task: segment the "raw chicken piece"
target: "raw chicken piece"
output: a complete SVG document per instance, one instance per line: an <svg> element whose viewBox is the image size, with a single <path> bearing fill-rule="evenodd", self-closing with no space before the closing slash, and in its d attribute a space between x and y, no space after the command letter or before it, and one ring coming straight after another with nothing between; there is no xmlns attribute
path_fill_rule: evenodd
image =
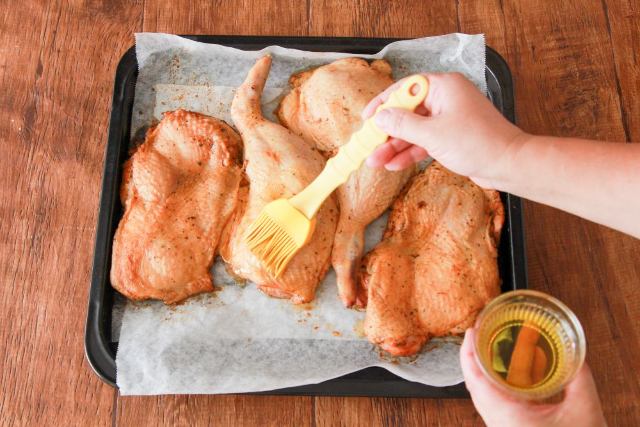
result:
<svg viewBox="0 0 640 427"><path fill-rule="evenodd" d="M145 141L125 164L121 192L121 197L125 212L114 237L111 277L112 286L127 297L135 300L160 299L169 304L178 302L192 295L214 290L209 270L213 262L221 233L235 206L241 175L241 139L235 131L223 122L207 116L182 110L166 113L159 124L148 131Z"/></svg>
<svg viewBox="0 0 640 427"><path fill-rule="evenodd" d="M491 190L483 190L468 179L453 173L435 162L408 184L408 190L394 203L382 242L364 258L362 264L361 285L367 290L368 302L365 323L365 332L369 340L395 356L416 354L430 337L461 333L474 322L476 316L486 303L500 292L500 281L497 263L497 245L504 220L504 211L498 192Z"/></svg>
<svg viewBox="0 0 640 427"><path fill-rule="evenodd" d="M339 60L311 71L292 76L291 81L293 89L283 100L279 108L278 117L284 125L307 140L312 142L328 156L334 155L338 148L348 142L352 133L362 126L361 111L372 98L393 83L390 66L386 61L378 60L370 64L359 58L348 58ZM397 172L369 168L364 164L357 172L353 173L348 181L337 190L340 214L332 256L332 264L336 272L340 296L345 306L364 306L362 292L358 292L357 281L358 268L364 248L364 228L388 208L415 170L411 169Z"/></svg>
<svg viewBox="0 0 640 427"><path fill-rule="evenodd" d="M273 297L288 298L294 303L304 303L313 300L316 288L328 270L332 245L337 221L338 209L332 197L327 200L318 212L316 228L310 242L297 253L281 275L277 278L272 277L250 251L245 242L245 235L248 227L257 217L266 204L278 198L289 198L304 189L323 169L325 162L324 157L308 143L285 128L264 118L260 106L260 99L271 65L271 57L262 57L254 66L236 94L232 104L231 115L244 140L244 152L249 186L241 189L240 203L233 220L225 231L221 255L236 275L256 283L262 291Z"/></svg>

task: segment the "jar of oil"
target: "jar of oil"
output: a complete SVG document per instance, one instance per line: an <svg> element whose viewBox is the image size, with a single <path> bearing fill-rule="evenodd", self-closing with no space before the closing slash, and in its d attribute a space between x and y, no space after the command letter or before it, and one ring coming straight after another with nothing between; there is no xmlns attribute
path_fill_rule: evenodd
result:
<svg viewBox="0 0 640 427"><path fill-rule="evenodd" d="M540 292L528 290L519 290L503 294L488 304L478 317L476 324L477 331L475 346L478 361L483 371L494 383L507 392L520 398L542 400L557 394L573 378L584 362L586 347L583 329L573 312L559 300Z"/></svg>

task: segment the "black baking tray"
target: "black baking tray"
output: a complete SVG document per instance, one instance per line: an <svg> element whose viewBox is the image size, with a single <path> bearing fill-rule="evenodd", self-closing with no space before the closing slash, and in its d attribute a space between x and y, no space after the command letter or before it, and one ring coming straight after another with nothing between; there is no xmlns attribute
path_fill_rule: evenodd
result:
<svg viewBox="0 0 640 427"><path fill-rule="evenodd" d="M118 345L111 337L111 318L115 292L111 286L109 278L112 243L116 228L122 215L119 193L123 163L127 159L135 85L138 72L134 46L124 54L118 65L116 72L97 227L94 259L85 336L85 354L95 373L106 383L115 386L116 376L115 358ZM432 387L404 380L380 367L372 367L321 383L270 391L265 394L348 396L426 397L435 398L466 398L468 394L463 384L446 387ZM270 45L275 45L309 51L333 51L360 54L376 53L386 45L399 39L375 38L267 37L257 36L205 36L183 36L199 42L225 45L245 50L259 50ZM526 261L521 200L510 194L502 193L506 216L499 248L499 264L503 292L527 287ZM508 120L515 123L513 92L511 73L505 61L495 50L486 47L486 75L489 98Z"/></svg>

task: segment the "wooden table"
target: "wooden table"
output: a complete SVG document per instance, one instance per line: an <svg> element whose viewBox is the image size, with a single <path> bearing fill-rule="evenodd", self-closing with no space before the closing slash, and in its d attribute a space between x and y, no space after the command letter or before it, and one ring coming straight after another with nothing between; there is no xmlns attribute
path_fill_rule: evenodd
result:
<svg viewBox="0 0 640 427"><path fill-rule="evenodd" d="M305 2L259 1L218 2L177 0L111 1L3 1L0 10L0 144L0 240L0 301L3 305L0 314L0 425L112 425L209 424L328 425L371 425L482 424L469 400L439 400L366 398L215 396L122 397L92 373L83 355L83 336L99 194L114 72L119 58L133 43L133 32L145 31L184 34L231 34L390 37L415 37L455 32L486 33L487 42L506 58L514 75L518 123L526 130L535 133L640 142L640 6L636 0L589 0L385 1L309 0ZM526 202L526 223L530 286L561 298L575 311L583 323L588 341L588 359L593 371L610 425L629 425L640 421L640 241L544 206Z"/></svg>

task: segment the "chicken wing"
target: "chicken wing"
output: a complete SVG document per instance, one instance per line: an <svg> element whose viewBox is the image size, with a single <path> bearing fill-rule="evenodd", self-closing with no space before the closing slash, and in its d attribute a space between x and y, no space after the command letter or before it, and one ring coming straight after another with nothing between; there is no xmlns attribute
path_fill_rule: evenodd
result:
<svg viewBox="0 0 640 427"><path fill-rule="evenodd" d="M386 61L378 60L370 64L360 58L346 58L291 77L293 89L281 102L278 112L279 119L287 127L305 139L312 142L328 156L334 155L338 148L348 142L352 134L362 126L361 111L372 98L393 83L390 66ZM352 174L348 181L337 190L340 213L332 256L332 263L337 275L337 280L340 296L345 306L364 305L357 284L358 267L364 248L364 231L367 225L381 215L390 205L413 173L413 169L397 172L369 168L364 164L358 171Z"/></svg>
<svg viewBox="0 0 640 427"><path fill-rule="evenodd" d="M244 238L247 229L267 203L279 198L289 198L304 189L324 168L325 158L307 142L282 126L267 120L263 117L260 105L260 99L271 65L271 57L262 57L254 66L234 97L231 109L232 119L243 137L248 187L242 188L239 206L233 219L225 231L221 255L236 275L256 283L262 291L271 296L290 299L294 303L306 303L314 298L316 289L329 267L331 250L337 221L338 210L333 197L328 199L318 212L316 228L310 242L297 253L280 276L276 278L270 275L248 248Z"/></svg>
<svg viewBox="0 0 640 427"><path fill-rule="evenodd" d="M369 340L394 355L409 355L417 353L430 337L461 333L473 323L477 314L489 300L499 293L500 281L497 263L497 245L504 219L504 211L499 195L496 191L482 189L467 178L454 174L435 162L416 177L394 204L382 242L364 258L362 264L361 285L367 290L368 300L365 324L365 332Z"/></svg>
<svg viewBox="0 0 640 427"><path fill-rule="evenodd" d="M121 195L124 212L114 238L111 274L112 286L127 297L137 300L148 299L161 299L168 304L178 302L192 295L213 290L209 269L213 262L221 233L235 206L241 175L241 139L233 129L219 120L192 112L178 110L165 114L161 122L147 133L146 140L125 164Z"/></svg>

